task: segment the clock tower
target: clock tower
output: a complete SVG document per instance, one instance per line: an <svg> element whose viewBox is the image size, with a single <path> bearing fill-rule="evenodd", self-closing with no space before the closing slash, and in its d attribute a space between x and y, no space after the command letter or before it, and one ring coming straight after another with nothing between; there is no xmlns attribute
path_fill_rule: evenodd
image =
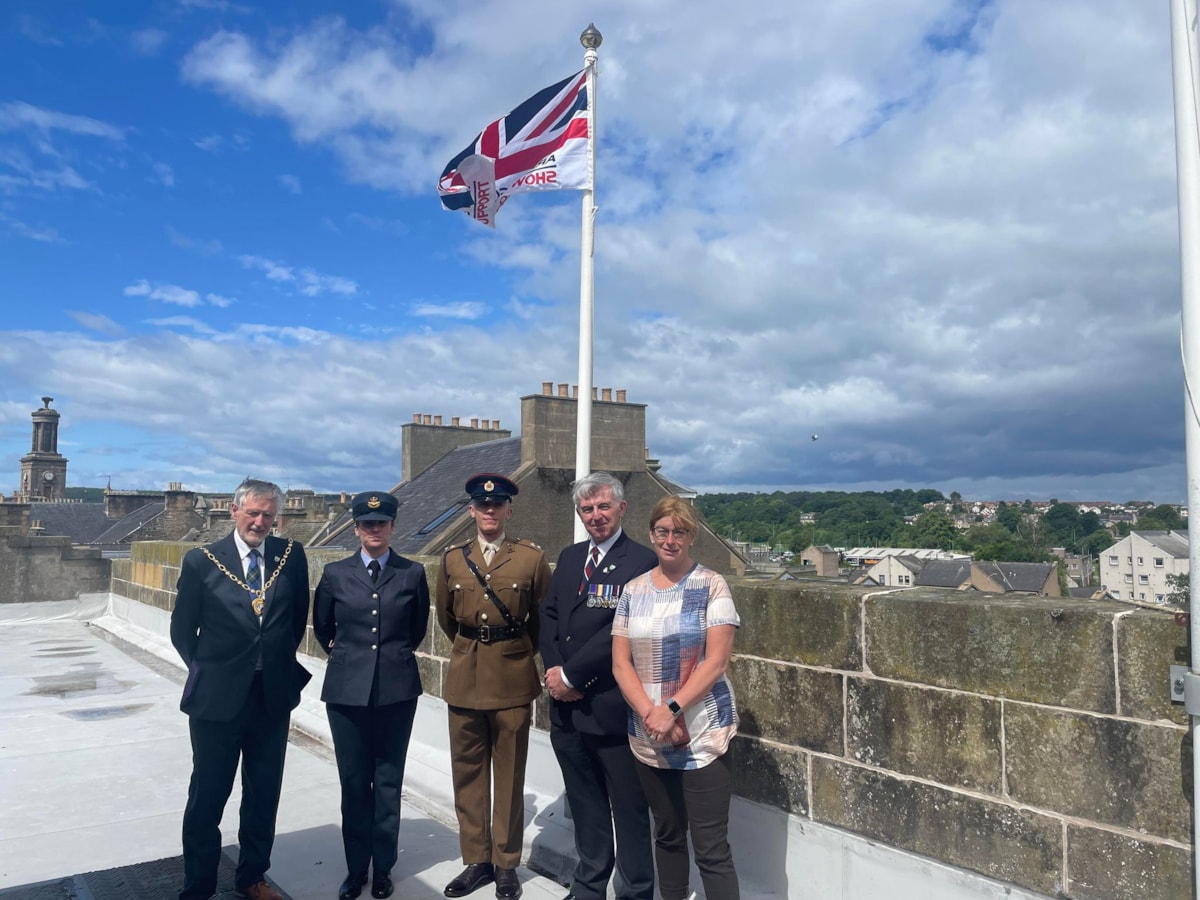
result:
<svg viewBox="0 0 1200 900"><path fill-rule="evenodd" d="M60 412L50 408L53 397L41 397L44 406L32 413L32 443L31 452L21 458L21 480L20 491L21 499L27 502L35 500L65 500L67 459L57 452L57 443Z"/></svg>

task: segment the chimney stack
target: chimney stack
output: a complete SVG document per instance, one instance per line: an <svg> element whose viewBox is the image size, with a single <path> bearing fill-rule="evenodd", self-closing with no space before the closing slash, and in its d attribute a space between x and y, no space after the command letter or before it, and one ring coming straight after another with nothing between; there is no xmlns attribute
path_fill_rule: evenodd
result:
<svg viewBox="0 0 1200 900"><path fill-rule="evenodd" d="M542 382L542 396L551 396L553 393L553 382Z"/></svg>

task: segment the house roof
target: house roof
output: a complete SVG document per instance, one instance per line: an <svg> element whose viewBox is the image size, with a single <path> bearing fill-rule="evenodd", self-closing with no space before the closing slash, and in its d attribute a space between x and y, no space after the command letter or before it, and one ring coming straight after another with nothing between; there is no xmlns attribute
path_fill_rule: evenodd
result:
<svg viewBox="0 0 1200 900"><path fill-rule="evenodd" d="M409 555L418 553L466 509L468 499L463 486L471 475L480 472L493 472L511 476L521 465L521 437L509 437L456 448L446 453L414 478L390 490L398 503L396 522L390 546L399 553ZM350 515L346 512L331 529L331 537L322 545L353 550L360 545L350 525Z"/></svg>
<svg viewBox="0 0 1200 900"><path fill-rule="evenodd" d="M1002 586L1006 592L1041 593L1055 566L1051 563L1030 563L982 561L975 563L980 571Z"/></svg>
<svg viewBox="0 0 1200 900"><path fill-rule="evenodd" d="M1149 530L1132 532L1175 558L1187 558L1189 554L1189 542L1187 532L1181 532L1170 530Z"/></svg>
<svg viewBox="0 0 1200 900"><path fill-rule="evenodd" d="M130 543L135 533L152 520L163 514L165 509L165 503L162 499L145 505L114 522L109 522L109 527L88 543L111 544Z"/></svg>
<svg viewBox="0 0 1200 900"><path fill-rule="evenodd" d="M915 584L919 586L948 587L959 588L970 581L972 564L969 558L959 560L928 560L917 574Z"/></svg>
<svg viewBox="0 0 1200 900"><path fill-rule="evenodd" d="M35 501L30 506L30 520L41 522L45 535L56 536L69 536L74 544L90 543L112 524L105 515L104 502L82 502L78 503L42 502Z"/></svg>

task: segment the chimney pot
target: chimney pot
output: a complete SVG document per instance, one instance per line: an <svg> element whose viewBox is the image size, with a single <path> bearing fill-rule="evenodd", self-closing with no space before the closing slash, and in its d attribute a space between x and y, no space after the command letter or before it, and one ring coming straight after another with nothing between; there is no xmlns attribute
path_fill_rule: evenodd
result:
<svg viewBox="0 0 1200 900"><path fill-rule="evenodd" d="M564 383L559 383L558 388L558 396L564 398L568 396L568 384Z"/></svg>
<svg viewBox="0 0 1200 900"><path fill-rule="evenodd" d="M627 391L624 389L618 389L616 392L616 402L621 403L625 403L626 399Z"/></svg>
<svg viewBox="0 0 1200 900"><path fill-rule="evenodd" d="M423 425L432 425L432 414L423 414Z"/></svg>
<svg viewBox="0 0 1200 900"><path fill-rule="evenodd" d="M496 430L496 431L500 430L500 420L492 420L492 430Z"/></svg>
<svg viewBox="0 0 1200 900"><path fill-rule="evenodd" d="M607 387L602 389L602 399L605 401L612 402L612 389Z"/></svg>
<svg viewBox="0 0 1200 900"><path fill-rule="evenodd" d="M455 416L451 418L451 423L453 427L460 427L460 417Z"/></svg>
<svg viewBox="0 0 1200 900"><path fill-rule="evenodd" d="M593 386L592 391L592 400L595 401L599 399L599 391L598 387Z"/></svg>
<svg viewBox="0 0 1200 900"><path fill-rule="evenodd" d="M474 429L478 428L479 424L479 421L477 417L472 417L470 420L470 427Z"/></svg>
<svg viewBox="0 0 1200 900"><path fill-rule="evenodd" d="M579 389L577 385L572 385L572 399L578 400Z"/></svg>
<svg viewBox="0 0 1200 900"><path fill-rule="evenodd" d="M547 396L552 395L553 391L553 382L542 382L542 395Z"/></svg>
<svg viewBox="0 0 1200 900"><path fill-rule="evenodd" d="M421 413L413 413L413 424L421 424L422 418Z"/></svg>
<svg viewBox="0 0 1200 900"><path fill-rule="evenodd" d="M441 415L434 415L434 425L440 426L443 424Z"/></svg>

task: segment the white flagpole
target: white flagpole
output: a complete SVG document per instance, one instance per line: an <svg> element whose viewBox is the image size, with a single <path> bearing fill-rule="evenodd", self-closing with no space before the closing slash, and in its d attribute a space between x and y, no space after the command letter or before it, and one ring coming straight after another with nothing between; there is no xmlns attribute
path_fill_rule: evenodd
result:
<svg viewBox="0 0 1200 900"><path fill-rule="evenodd" d="M597 49L602 41L602 36L592 23L581 35L579 40L585 49L586 86L589 115L588 165L592 186L583 191L580 285L580 322L577 421L576 466L575 476L577 480L591 473L591 458L594 304L594 224L596 208L594 204L596 129L596 71ZM579 542L588 536L579 516L574 516L574 541Z"/></svg>
<svg viewBox="0 0 1200 900"><path fill-rule="evenodd" d="M1200 491L1200 391L1192 391L1191 365L1200 366L1200 132L1197 119L1198 78L1200 74L1200 61L1198 57L1194 0L1170 0L1170 12L1176 143L1182 304L1181 325L1181 346L1185 383L1185 424L1190 578L1189 621L1191 652L1190 671L1185 680L1185 708L1189 714L1192 739L1193 785L1200 786L1200 618ZM1200 897L1200 859L1193 848L1195 889ZM1200 835L1200 804L1192 802L1194 834Z"/></svg>

